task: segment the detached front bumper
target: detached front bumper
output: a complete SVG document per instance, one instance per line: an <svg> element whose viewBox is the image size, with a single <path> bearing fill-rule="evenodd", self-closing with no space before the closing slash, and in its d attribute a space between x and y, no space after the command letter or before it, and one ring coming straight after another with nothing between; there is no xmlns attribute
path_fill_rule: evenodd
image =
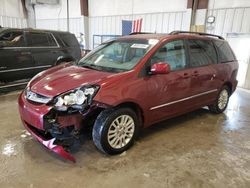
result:
<svg viewBox="0 0 250 188"><path fill-rule="evenodd" d="M74 162L76 161L74 157L72 156L66 151L65 150L63 146L55 144L56 138L53 138L51 135L47 136L45 135L44 124L44 116L49 113L52 108L48 106L41 104L43 105L35 105L31 103L26 100L23 93L19 96L18 102L19 104L19 110L21 119L25 128L30 132L30 134L46 147L50 150L56 153L62 157L71 161Z"/></svg>
<svg viewBox="0 0 250 188"><path fill-rule="evenodd" d="M56 153L62 157L73 162L76 162L75 158L67 152L66 152L62 146L54 144L54 140L55 142L56 138L47 139L42 137L42 136L36 133L36 131L32 130L31 126L30 126L22 120L24 126L34 138L35 138L42 144L50 150Z"/></svg>

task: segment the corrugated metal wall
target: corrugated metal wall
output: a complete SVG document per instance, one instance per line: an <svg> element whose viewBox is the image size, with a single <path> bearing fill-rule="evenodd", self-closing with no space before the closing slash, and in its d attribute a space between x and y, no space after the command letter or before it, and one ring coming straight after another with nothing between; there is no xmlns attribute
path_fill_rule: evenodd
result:
<svg viewBox="0 0 250 188"><path fill-rule="evenodd" d="M63 31L67 31L67 19L65 18L61 18L57 19L37 19L36 22L36 28L43 29L59 30ZM83 33L84 33L84 21L83 17L78 17L76 18L70 18L69 23L70 23L70 27L69 28L71 33L73 33L77 36L79 36L80 32Z"/></svg>
<svg viewBox="0 0 250 188"><path fill-rule="evenodd" d="M250 20L249 22L250 14L250 7L238 7L236 8L232 8L214 9L210 9L209 8L207 16L211 15L215 16L216 21L212 24L207 24L206 29L207 27L207 32L221 35L225 37L227 33L250 33Z"/></svg>
<svg viewBox="0 0 250 188"><path fill-rule="evenodd" d="M4 27L22 28L28 27L27 26L27 20L23 18L14 17L4 16L0 15L0 25Z"/></svg>
<svg viewBox="0 0 250 188"><path fill-rule="evenodd" d="M175 12L171 12L151 13L131 15L120 15L106 16L102 16L90 17L90 41L92 41L93 35L121 35L122 33L122 20L133 20L142 18L143 19L142 24L142 32L151 32L164 33L168 33L174 30L187 30L189 29L190 19L191 12L187 11L179 11ZM90 45L93 46L93 44Z"/></svg>

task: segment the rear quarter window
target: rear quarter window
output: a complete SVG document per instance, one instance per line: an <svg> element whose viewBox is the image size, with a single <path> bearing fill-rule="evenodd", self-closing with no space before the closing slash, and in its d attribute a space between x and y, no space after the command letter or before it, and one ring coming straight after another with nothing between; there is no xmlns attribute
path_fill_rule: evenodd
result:
<svg viewBox="0 0 250 188"><path fill-rule="evenodd" d="M236 60L235 59L235 57L228 43L229 42L223 41L214 41L214 43L217 49L219 58L219 62L222 63L226 63L232 61Z"/></svg>
<svg viewBox="0 0 250 188"><path fill-rule="evenodd" d="M55 46L56 46L56 44L54 40L50 34L48 33L36 33L30 32L28 35L28 46L37 47Z"/></svg>
<svg viewBox="0 0 250 188"><path fill-rule="evenodd" d="M70 34L60 34L60 37L61 39L65 45L65 46L72 47L79 46L79 44L75 36L76 35Z"/></svg>
<svg viewBox="0 0 250 188"><path fill-rule="evenodd" d="M213 41L207 40L203 40L193 39L195 40L190 39L189 41L188 39L188 43L190 54L190 61L191 67L196 67L203 66L211 64L216 64L217 62L217 56L216 51L212 42Z"/></svg>

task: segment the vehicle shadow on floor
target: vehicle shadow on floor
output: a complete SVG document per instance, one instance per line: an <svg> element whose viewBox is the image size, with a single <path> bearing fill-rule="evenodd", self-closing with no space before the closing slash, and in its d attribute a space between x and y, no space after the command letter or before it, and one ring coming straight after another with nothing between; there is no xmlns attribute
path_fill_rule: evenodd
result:
<svg viewBox="0 0 250 188"><path fill-rule="evenodd" d="M218 121L216 120L221 117L221 113L220 115L215 115L210 113L207 109L203 108L202 108L186 114L173 118L154 124L147 128L141 130L137 139L137 141L142 141L147 139L147 137L156 136L160 133L165 132L176 129L177 128L193 125L193 121L194 121L206 118L210 116L216 116L219 118L214 118L214 121ZM93 157L99 157L103 155L105 156L107 155L100 153L96 147L95 147L93 142L92 139L92 132L90 127L88 130L87 128L83 134L82 134L80 142L75 143L75 145L70 148L70 152L73 156L80 156L83 154L91 155ZM60 157L56 154L50 151L43 146L38 146L39 144L38 143L35 147L39 147L34 150L39 150L43 148L46 154L50 155L49 159L46 159L47 162L54 159L55 158L60 161L64 162L68 161ZM25 143L26 147L25 146L26 152L30 153L31 157L32 156L37 154L32 151L31 153L31 148L34 149L31 145L31 142ZM42 151L37 151L37 153L41 152ZM32 145L36 143L32 142ZM110 156L108 157L112 157L114 156ZM77 161L77 157L76 158Z"/></svg>

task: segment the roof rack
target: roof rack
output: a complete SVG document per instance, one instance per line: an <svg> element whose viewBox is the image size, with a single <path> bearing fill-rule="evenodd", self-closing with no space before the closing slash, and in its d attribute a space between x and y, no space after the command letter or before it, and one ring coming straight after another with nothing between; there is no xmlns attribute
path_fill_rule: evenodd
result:
<svg viewBox="0 0 250 188"><path fill-rule="evenodd" d="M128 35L131 35L144 34L152 34L154 33L146 32L133 32Z"/></svg>
<svg viewBox="0 0 250 188"><path fill-rule="evenodd" d="M181 34L186 34L184 33L189 34L195 34L199 35L208 36L216 37L222 40L226 40L221 36L212 34L199 32L184 31L172 31L172 32L168 34L172 35Z"/></svg>

